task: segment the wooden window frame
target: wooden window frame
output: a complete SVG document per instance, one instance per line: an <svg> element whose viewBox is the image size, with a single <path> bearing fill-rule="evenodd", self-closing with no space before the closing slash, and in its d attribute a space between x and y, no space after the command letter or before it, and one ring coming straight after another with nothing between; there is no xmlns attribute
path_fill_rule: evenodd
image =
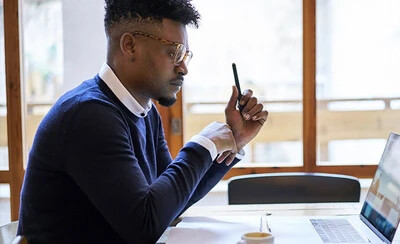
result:
<svg viewBox="0 0 400 244"><path fill-rule="evenodd" d="M23 135L24 131L22 115L23 115L22 103L20 53L19 8L19 0L7 0L3 2L4 6L4 26L5 60L7 111L7 134L9 162L9 171L0 171L0 183L7 183L10 185L11 217L13 221L18 219L19 209L20 192L23 180L24 173L23 164L23 147L24 149Z"/></svg>
<svg viewBox="0 0 400 244"><path fill-rule="evenodd" d="M21 75L19 15L20 0L5 0L4 5L4 21L6 80L7 108L7 123L9 162L9 171L0 171L0 183L10 183L11 217L13 221L18 219L20 192L24 174L23 164L24 158L24 138L23 103ZM371 178L378 167L374 165L340 166L318 166L316 160L317 149L316 111L316 0L303 0L303 146L303 166L299 167L241 167L233 168L224 178L228 178L237 175L273 172L319 172L347 174L362 178ZM163 122L166 137L172 156L176 156L183 145L183 110L182 93L178 93L178 102L170 108L158 106Z"/></svg>

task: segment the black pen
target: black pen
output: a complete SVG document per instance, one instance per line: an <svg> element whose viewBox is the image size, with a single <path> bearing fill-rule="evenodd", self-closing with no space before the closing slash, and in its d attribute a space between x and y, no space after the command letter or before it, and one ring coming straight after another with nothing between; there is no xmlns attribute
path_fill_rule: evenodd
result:
<svg viewBox="0 0 400 244"><path fill-rule="evenodd" d="M237 72L236 65L235 63L232 63L232 67L235 81L235 84L237 88L239 93L238 100L238 107L240 112L242 112L242 111L244 107L243 105L240 105L240 101L242 97L242 96L239 80Z"/></svg>

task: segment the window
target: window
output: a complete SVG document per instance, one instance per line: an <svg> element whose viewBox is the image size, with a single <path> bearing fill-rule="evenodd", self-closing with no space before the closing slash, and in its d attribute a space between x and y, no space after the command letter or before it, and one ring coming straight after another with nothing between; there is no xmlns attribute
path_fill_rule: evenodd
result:
<svg viewBox="0 0 400 244"><path fill-rule="evenodd" d="M400 132L399 120L400 114L396 104L400 96L400 87L399 83L400 75L400 28L398 24L400 20L400 1L382 0L318 0L317 5L317 87L318 109L318 165L363 165L378 164L388 136L390 132Z"/></svg>
<svg viewBox="0 0 400 244"><path fill-rule="evenodd" d="M25 144L26 152L30 150L37 127L42 119L59 95L59 91L62 85L63 75L63 70L62 11L61 0L47 0L43 1L29 0L24 0L22 7L22 18L23 22L22 26L23 34L23 62L25 106ZM27 158L24 159L24 166L26 168ZM27 157L27 153L23 156Z"/></svg>
<svg viewBox="0 0 400 244"><path fill-rule="evenodd" d="M77 86L82 82L96 75L105 59L106 42L104 34L103 20L104 10L104 2L86 2L53 0L24 0L22 5L23 33L24 88L26 120L25 133L25 148L29 153L38 125L56 100L67 91Z"/></svg>
<svg viewBox="0 0 400 244"><path fill-rule="evenodd" d="M0 184L0 226L10 222L11 221L11 217L10 212L11 214L10 207L10 188L9 184Z"/></svg>
<svg viewBox="0 0 400 244"><path fill-rule="evenodd" d="M3 4L3 0L0 0L0 171L7 171L9 168L8 164L9 164L8 157L7 126L6 128L7 120L6 94L5 75L5 63L4 40L4 25ZM4 180L0 178L0 225L6 224L11 221L10 210L10 189L9 184L3 184Z"/></svg>
<svg viewBox="0 0 400 244"><path fill-rule="evenodd" d="M223 11L227 3L204 1L195 3L204 17L200 29L190 32L189 39L194 54L184 91L184 139L188 139L205 125L214 120L223 121L223 109L228 97L233 78L230 69L231 61L238 64L242 87L252 88L270 111L269 121L248 149L245 163L237 164L238 169L233 169L227 177L238 174L261 172L294 171L312 171L351 174L361 177L370 177L374 173L389 132L398 130L395 121L400 99L396 88L399 75L398 66L400 59L399 44L399 3L395 1L315 1L311 0L297 1L255 1L250 4L229 1L230 11ZM375 19L369 16L382 16Z"/></svg>
<svg viewBox="0 0 400 244"><path fill-rule="evenodd" d="M234 83L231 63L236 62L242 90L249 88L253 90L255 95L263 102L270 112L269 119L263 129L250 145L246 149L246 155L241 164L272 166L302 166L302 160L302 59L302 2L297 0L254 0L251 4L239 0L225 1L202 0L194 3L203 17L199 29L188 29L190 48L195 54L190 64L188 77L183 90L184 108L184 137L186 141L212 121L224 121L224 108L231 94L231 87ZM225 11L228 4L230 11Z"/></svg>

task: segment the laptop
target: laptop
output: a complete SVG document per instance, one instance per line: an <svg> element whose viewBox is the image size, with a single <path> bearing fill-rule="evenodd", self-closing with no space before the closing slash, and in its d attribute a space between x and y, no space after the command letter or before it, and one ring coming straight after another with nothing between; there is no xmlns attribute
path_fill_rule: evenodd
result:
<svg viewBox="0 0 400 244"><path fill-rule="evenodd" d="M269 216L268 220L272 233L280 243L392 243L400 221L400 135L391 132L389 137L379 164L373 180L368 192L359 216L354 215L342 216L298 216L294 217L284 216Z"/></svg>

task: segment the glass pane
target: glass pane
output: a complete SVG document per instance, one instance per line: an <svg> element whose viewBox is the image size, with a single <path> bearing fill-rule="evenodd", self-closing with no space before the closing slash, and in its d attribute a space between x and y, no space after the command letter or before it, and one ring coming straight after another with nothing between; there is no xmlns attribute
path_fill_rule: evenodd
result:
<svg viewBox="0 0 400 244"><path fill-rule="evenodd" d="M0 226L5 224L11 222L11 218L10 201L10 189L9 184L0 184Z"/></svg>
<svg viewBox="0 0 400 244"><path fill-rule="evenodd" d="M194 55L189 67L189 71L183 92L184 100L184 136L186 141L212 121L225 121L223 113L225 105L229 98L234 80L231 65L234 61L237 65L238 73L242 89L251 88L256 96L265 104L270 113L267 123L251 145L246 150L246 156L243 161L249 163L265 163L270 166L289 166L302 164L302 135L301 131L302 123L302 1L294 0L254 0L250 3L238 0L226 1L203 0L194 2L203 18L199 29L188 29L190 47ZM287 157L287 150L293 153L291 157ZM229 4L229 11L225 10Z"/></svg>
<svg viewBox="0 0 400 244"><path fill-rule="evenodd" d="M106 41L104 31L104 1L56 0L23 0L22 6L23 30L23 44L24 76L26 117L26 148L28 152L32 144L35 133L40 122L57 99L67 91L77 86L82 82L95 76L99 71L105 59Z"/></svg>
<svg viewBox="0 0 400 244"><path fill-rule="evenodd" d="M46 0L42 1L30 0L23 0L23 46L24 76L26 111L26 138L27 150L28 152L32 144L34 135L40 122L56 99L58 95L62 83L63 65L62 15L61 0Z"/></svg>
<svg viewBox="0 0 400 244"><path fill-rule="evenodd" d="M7 118L6 95L5 72L5 67L4 32L4 23L3 4L3 0L0 0L0 170L9 170L8 163L8 153L7 130Z"/></svg>
<svg viewBox="0 0 400 244"><path fill-rule="evenodd" d="M400 24L400 1L394 0L317 0L317 87L318 109L318 165L378 164L387 138L391 131L400 132L400 112L399 108L400 88Z"/></svg>

